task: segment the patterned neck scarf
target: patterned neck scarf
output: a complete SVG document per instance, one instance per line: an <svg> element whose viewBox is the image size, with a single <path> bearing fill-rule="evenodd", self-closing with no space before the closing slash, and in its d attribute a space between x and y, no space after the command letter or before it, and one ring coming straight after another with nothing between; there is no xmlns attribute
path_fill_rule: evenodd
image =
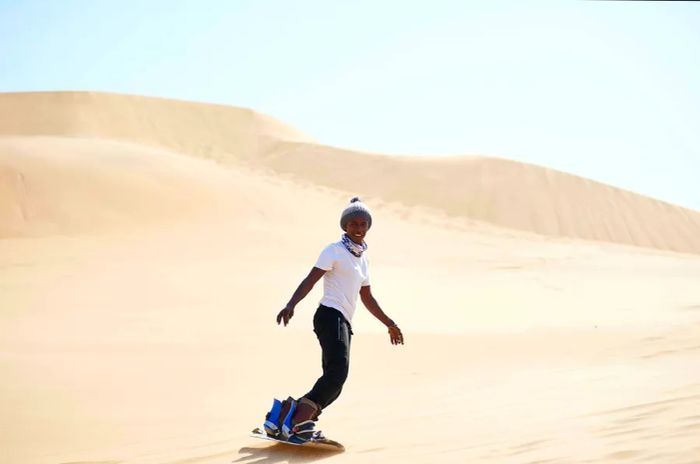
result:
<svg viewBox="0 0 700 464"><path fill-rule="evenodd" d="M361 257L362 254L368 247L364 239L361 245L359 245L352 241L346 234L342 234L342 242L346 249L352 254L357 257Z"/></svg>

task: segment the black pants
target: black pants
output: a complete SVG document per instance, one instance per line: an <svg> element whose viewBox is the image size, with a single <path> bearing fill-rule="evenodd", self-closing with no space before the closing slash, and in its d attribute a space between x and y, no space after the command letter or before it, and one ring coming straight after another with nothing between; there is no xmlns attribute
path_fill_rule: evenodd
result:
<svg viewBox="0 0 700 464"><path fill-rule="evenodd" d="M304 396L315 402L323 409L337 399L341 392L348 375L349 369L350 349L352 334L351 327L339 310L321 305L317 310L314 317L314 329L322 349L322 362L323 374L316 382L311 391Z"/></svg>

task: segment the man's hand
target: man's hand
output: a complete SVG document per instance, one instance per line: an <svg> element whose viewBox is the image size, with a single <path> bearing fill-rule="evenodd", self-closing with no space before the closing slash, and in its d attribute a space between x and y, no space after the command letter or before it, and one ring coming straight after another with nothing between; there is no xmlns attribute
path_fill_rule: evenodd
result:
<svg viewBox="0 0 700 464"><path fill-rule="evenodd" d="M390 336L390 340L393 345L404 344L404 339L402 333L400 329L397 325L394 324L388 328L388 331Z"/></svg>
<svg viewBox="0 0 700 464"><path fill-rule="evenodd" d="M279 312L276 319L278 324L279 325L282 321L284 324L286 327L289 321L294 315L294 307L286 306L284 309Z"/></svg>

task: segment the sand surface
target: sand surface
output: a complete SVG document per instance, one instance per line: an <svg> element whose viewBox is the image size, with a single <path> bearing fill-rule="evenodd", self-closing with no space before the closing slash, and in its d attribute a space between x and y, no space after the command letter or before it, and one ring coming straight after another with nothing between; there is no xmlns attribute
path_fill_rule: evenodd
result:
<svg viewBox="0 0 700 464"><path fill-rule="evenodd" d="M700 463L700 213L561 172L492 157L397 157L323 147L292 127L251 110L150 98L94 93L0 94L0 464L166 464L359 462L450 463ZM320 286L301 303L289 328L276 327L274 318L327 243L339 239L338 216L351 195L360 194L375 212L368 238L373 294L404 331L406 346L392 347L382 326L360 306L354 321L351 374L341 398L321 415L320 428L346 446L346 453L332 454L274 445L247 436L260 423L274 396L303 395L320 374L320 352L310 325Z"/></svg>

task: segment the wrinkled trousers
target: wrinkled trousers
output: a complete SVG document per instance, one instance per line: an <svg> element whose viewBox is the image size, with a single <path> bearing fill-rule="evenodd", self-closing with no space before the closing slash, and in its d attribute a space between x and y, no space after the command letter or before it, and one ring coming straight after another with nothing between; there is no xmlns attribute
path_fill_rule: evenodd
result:
<svg viewBox="0 0 700 464"><path fill-rule="evenodd" d="M350 348L353 333L350 325L339 311L333 308L320 305L314 316L314 329L322 350L322 364L323 374L316 382L311 390L305 396L319 405L322 410L336 400L340 394L349 372Z"/></svg>

